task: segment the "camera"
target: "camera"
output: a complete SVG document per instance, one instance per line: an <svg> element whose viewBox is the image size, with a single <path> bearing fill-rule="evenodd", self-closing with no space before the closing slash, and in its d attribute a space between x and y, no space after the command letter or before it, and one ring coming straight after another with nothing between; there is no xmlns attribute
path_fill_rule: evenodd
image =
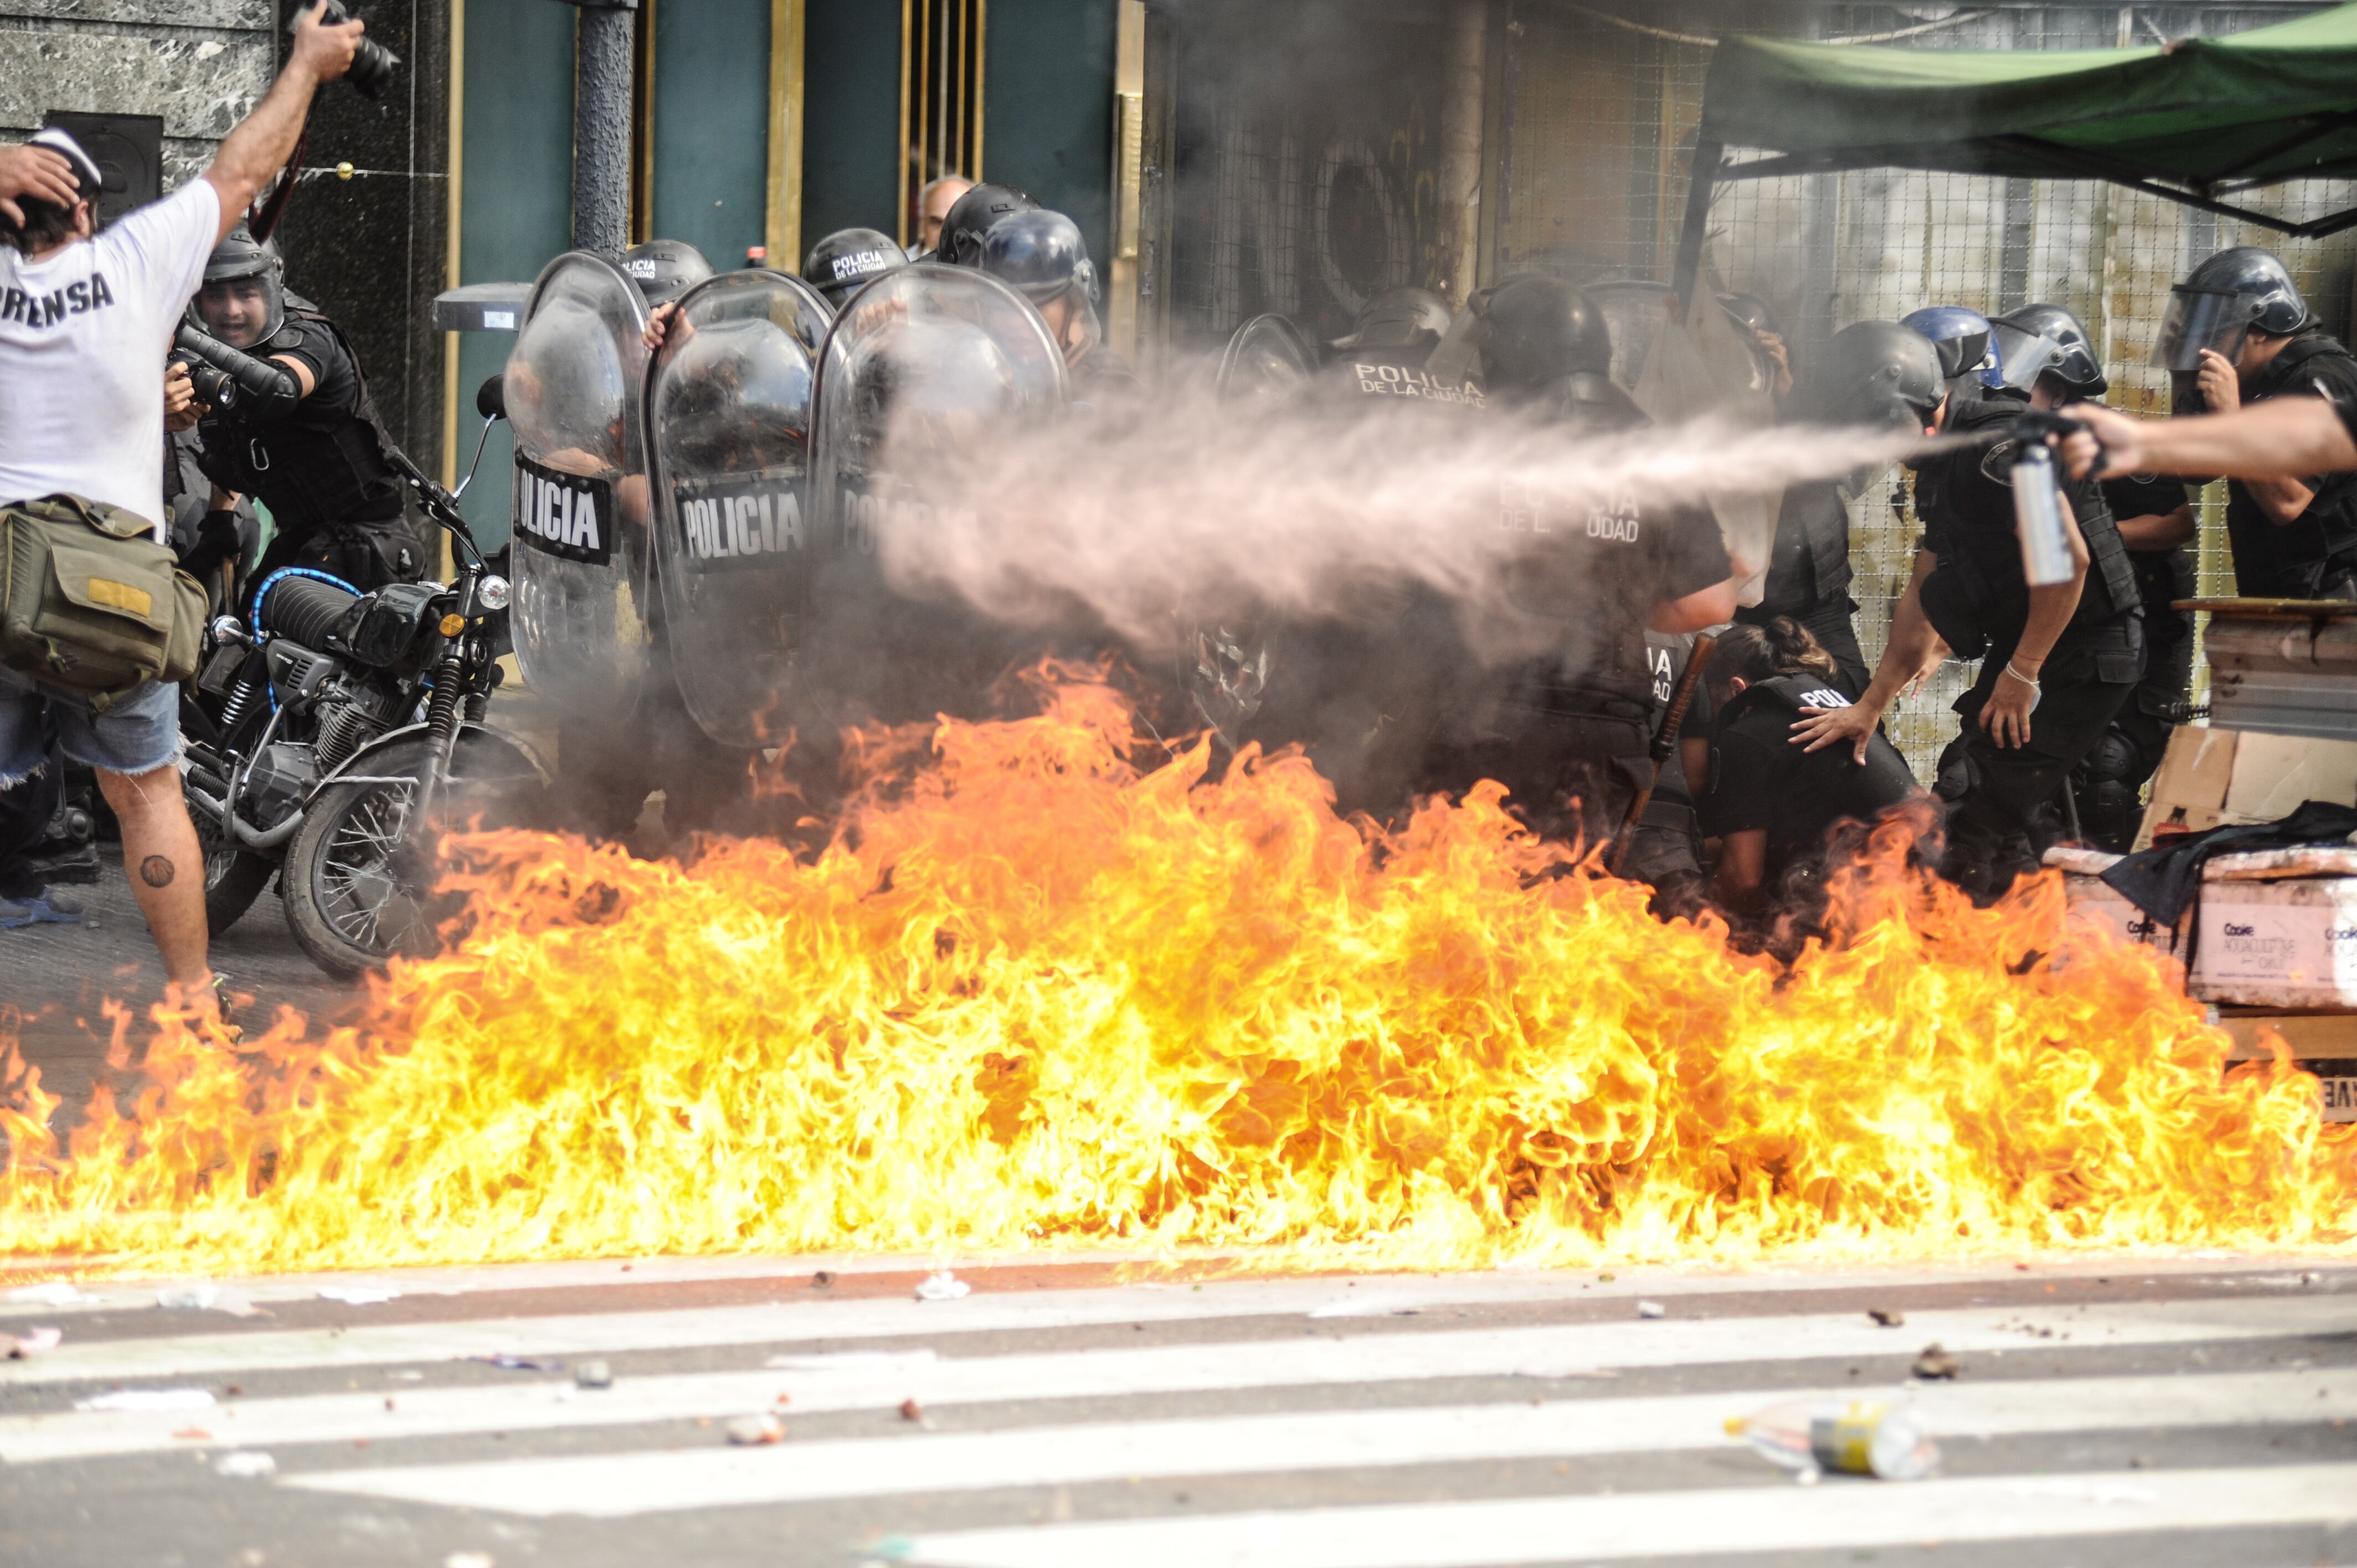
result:
<svg viewBox="0 0 2357 1568"><path fill-rule="evenodd" d="M382 45L363 36L345 78L367 99L380 99L401 61L398 56ZM324 11L319 19L323 26L339 26L352 20L350 13L341 0L325 0ZM287 26L290 36L302 16L311 9L310 0L299 0Z"/></svg>
<svg viewBox="0 0 2357 1568"><path fill-rule="evenodd" d="M188 370L194 391L194 402L208 412L221 413L233 408L237 400L238 387L229 373L198 360L188 364Z"/></svg>

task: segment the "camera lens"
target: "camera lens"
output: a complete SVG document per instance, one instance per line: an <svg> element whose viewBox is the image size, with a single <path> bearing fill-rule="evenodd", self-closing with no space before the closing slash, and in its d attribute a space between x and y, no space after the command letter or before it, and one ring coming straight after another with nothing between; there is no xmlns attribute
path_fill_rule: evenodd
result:
<svg viewBox="0 0 2357 1568"><path fill-rule="evenodd" d="M398 56L384 47L363 38L360 42L348 73L348 80L365 97L374 101L382 96L400 61Z"/></svg>

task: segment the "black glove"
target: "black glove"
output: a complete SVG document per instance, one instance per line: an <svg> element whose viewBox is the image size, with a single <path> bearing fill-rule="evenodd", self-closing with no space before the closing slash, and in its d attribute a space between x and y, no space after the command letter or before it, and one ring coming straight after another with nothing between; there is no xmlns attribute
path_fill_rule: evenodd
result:
<svg viewBox="0 0 2357 1568"><path fill-rule="evenodd" d="M199 527L196 540L180 560L180 568L200 581L209 581L223 562L236 558L241 551L237 515L233 510L208 510Z"/></svg>
<svg viewBox="0 0 2357 1568"><path fill-rule="evenodd" d="M211 366L228 375L239 389L235 405L242 417L258 423L273 423L293 413L303 396L300 382L292 371L271 360L253 357L185 324L176 335L175 352Z"/></svg>

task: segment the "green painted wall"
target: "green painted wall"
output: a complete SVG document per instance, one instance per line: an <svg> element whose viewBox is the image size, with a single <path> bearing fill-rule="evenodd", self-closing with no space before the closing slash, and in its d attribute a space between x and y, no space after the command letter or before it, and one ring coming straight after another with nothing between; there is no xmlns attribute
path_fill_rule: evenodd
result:
<svg viewBox="0 0 2357 1568"><path fill-rule="evenodd" d="M721 271L744 265L747 247L763 243L766 220L770 0L657 0L655 19L651 233L693 243Z"/></svg>
<svg viewBox="0 0 2357 1568"><path fill-rule="evenodd" d="M896 234L895 198L899 80L899 6L884 0L810 0L805 16L802 222L803 246L845 227L868 227ZM800 257L781 263L798 269Z"/></svg>
<svg viewBox="0 0 2357 1568"><path fill-rule="evenodd" d="M1114 0L1010 0L988 9L984 173L991 180L1016 185L1077 221L1102 274L1110 257L1110 184L1116 18Z"/></svg>
<svg viewBox="0 0 2357 1568"><path fill-rule="evenodd" d="M549 260L568 248L570 236L575 10L545 0L479 0L466 15L460 266L461 283L532 279ZM463 499L466 513L486 550L496 550L509 532L511 443L503 423L492 434L477 484ZM486 377L502 368L516 338L508 332L460 334L457 461L462 474L483 424L474 412L475 390Z"/></svg>

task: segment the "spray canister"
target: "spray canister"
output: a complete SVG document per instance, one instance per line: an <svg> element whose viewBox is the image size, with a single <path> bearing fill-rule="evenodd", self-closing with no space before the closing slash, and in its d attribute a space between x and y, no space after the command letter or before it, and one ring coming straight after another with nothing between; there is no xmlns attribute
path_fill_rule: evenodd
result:
<svg viewBox="0 0 2357 1568"><path fill-rule="evenodd" d="M1749 1418L1730 1418L1725 1424L1729 1435L1742 1437L1761 1455L1808 1478L1813 1472L1831 1470L1891 1480L1912 1480L1929 1474L1938 1462L1938 1447L1908 1410L1885 1402L1835 1400L1782 1402Z"/></svg>
<svg viewBox="0 0 2357 1568"><path fill-rule="evenodd" d="M2021 440L2015 454L2010 479L2025 579L2033 588L2070 582L2075 571L2052 451L2040 439Z"/></svg>

